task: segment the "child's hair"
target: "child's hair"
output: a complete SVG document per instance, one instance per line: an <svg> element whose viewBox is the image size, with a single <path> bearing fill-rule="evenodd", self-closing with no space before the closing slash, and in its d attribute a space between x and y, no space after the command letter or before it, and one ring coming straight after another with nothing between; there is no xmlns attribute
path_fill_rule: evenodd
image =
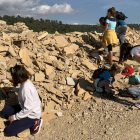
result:
<svg viewBox="0 0 140 140"><path fill-rule="evenodd" d="M29 79L29 74L25 68L23 68L25 67L21 65L17 65L15 66L10 68L10 70L12 77L13 81L13 85L16 86L19 84L20 84L24 82L28 79Z"/></svg>
<svg viewBox="0 0 140 140"><path fill-rule="evenodd" d="M119 63L123 63L121 62L128 60L126 59L131 58L130 52L133 48L133 46L129 43L123 43L120 48L120 54Z"/></svg>
<svg viewBox="0 0 140 140"><path fill-rule="evenodd" d="M113 7L109 9L108 8L108 12L110 12L113 17L116 17L116 11L114 7Z"/></svg>
<svg viewBox="0 0 140 140"><path fill-rule="evenodd" d="M99 22L102 22L104 20L105 22L105 17L101 17L99 20Z"/></svg>
<svg viewBox="0 0 140 140"><path fill-rule="evenodd" d="M115 72L120 73L121 71L120 67L118 66L116 65L118 64L113 64L110 69L110 71L117 71Z"/></svg>

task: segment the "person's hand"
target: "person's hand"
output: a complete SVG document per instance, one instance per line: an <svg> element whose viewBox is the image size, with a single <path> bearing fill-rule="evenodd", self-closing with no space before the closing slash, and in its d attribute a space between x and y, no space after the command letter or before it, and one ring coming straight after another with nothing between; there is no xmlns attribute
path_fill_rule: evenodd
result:
<svg viewBox="0 0 140 140"><path fill-rule="evenodd" d="M134 87L134 85L130 85L130 87Z"/></svg>
<svg viewBox="0 0 140 140"><path fill-rule="evenodd" d="M14 116L13 115L9 117L8 120L8 122L9 120L11 124L14 120Z"/></svg>

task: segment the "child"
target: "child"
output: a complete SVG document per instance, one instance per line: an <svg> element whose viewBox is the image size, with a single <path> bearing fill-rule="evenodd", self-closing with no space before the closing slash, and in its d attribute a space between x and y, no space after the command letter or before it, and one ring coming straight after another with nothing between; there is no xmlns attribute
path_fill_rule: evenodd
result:
<svg viewBox="0 0 140 140"><path fill-rule="evenodd" d="M29 128L31 128L31 133L32 135L36 135L40 130L42 124L42 120L40 119L41 113L41 104L37 91L32 83L27 79L29 78L28 73L24 67L20 65L16 65L15 67L10 68L10 71L12 76L13 84L15 87L11 88L14 91L18 93L18 100L20 105L16 105L10 106L5 107L2 111L2 115L7 118L10 123L5 130L9 135L15 135ZM17 88L18 84L20 84L20 87L18 87ZM10 88L8 89L10 90Z"/></svg>
<svg viewBox="0 0 140 140"><path fill-rule="evenodd" d="M113 62L112 57L113 59L112 44L117 44L118 42L117 36L115 31L116 23L116 17L115 19L116 15L116 11L114 7L113 7L109 9L108 9L107 13L107 17L108 17L105 21L105 26L104 28L100 26L98 27L105 31L102 39L103 44L104 48L104 49L108 48L109 54L109 63L105 63L105 65L107 65L111 66ZM101 24L104 25L104 23Z"/></svg>
<svg viewBox="0 0 140 140"><path fill-rule="evenodd" d="M121 74L126 76L126 74L129 78L129 81L130 87L128 88L127 89L128 92L136 98L133 99L137 100L140 99L140 79L138 75L134 74L134 69L130 66L128 67L126 67Z"/></svg>
<svg viewBox="0 0 140 140"><path fill-rule="evenodd" d="M102 93L103 90L100 89L104 88L106 92L107 92L109 97L113 95L113 93L109 86L111 83L112 89L113 87L116 91L118 89L114 87L113 83L115 80L114 76L120 72L120 68L115 64L113 64L110 69L111 70L105 70L98 76L100 77L95 80L95 87L97 90L95 91L99 91L99 89Z"/></svg>
<svg viewBox="0 0 140 140"><path fill-rule="evenodd" d="M123 43L120 48L120 56L119 63L123 63L122 62L127 60L128 59L132 59L132 58L139 63L140 63L140 45L134 46L133 46L129 43Z"/></svg>

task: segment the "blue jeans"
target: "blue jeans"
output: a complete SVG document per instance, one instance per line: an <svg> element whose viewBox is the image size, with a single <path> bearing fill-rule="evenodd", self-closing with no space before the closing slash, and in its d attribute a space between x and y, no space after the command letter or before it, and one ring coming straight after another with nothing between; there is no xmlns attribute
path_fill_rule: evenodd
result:
<svg viewBox="0 0 140 140"><path fill-rule="evenodd" d="M20 120L16 120L9 124L5 130L7 134L8 133L10 135L15 135L27 129L32 127L33 125L34 127L35 121L38 119L32 119L27 117L25 118L24 118ZM9 106L5 107L2 111L2 115L6 118L8 118L8 117L13 115L16 114L16 113L21 111L20 105L12 105L14 106Z"/></svg>

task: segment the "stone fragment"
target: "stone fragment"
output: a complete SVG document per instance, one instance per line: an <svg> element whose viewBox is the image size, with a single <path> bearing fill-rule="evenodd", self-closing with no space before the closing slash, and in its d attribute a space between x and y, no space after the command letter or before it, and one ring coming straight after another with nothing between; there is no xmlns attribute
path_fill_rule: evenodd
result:
<svg viewBox="0 0 140 140"><path fill-rule="evenodd" d="M48 32L47 32L43 34L38 37L38 40L40 40L44 38L48 35Z"/></svg>
<svg viewBox="0 0 140 140"><path fill-rule="evenodd" d="M6 59L1 55L0 56L0 62L2 62L6 63Z"/></svg>
<svg viewBox="0 0 140 140"><path fill-rule="evenodd" d="M40 71L39 73L35 73L35 81L43 81L45 78L45 74Z"/></svg>
<svg viewBox="0 0 140 140"><path fill-rule="evenodd" d="M67 79L67 85L74 86L75 86L76 82L73 78L69 77L67 77L66 81Z"/></svg>
<svg viewBox="0 0 140 140"><path fill-rule="evenodd" d="M4 129L5 128L5 124L3 120L0 120L0 129Z"/></svg>
<svg viewBox="0 0 140 140"><path fill-rule="evenodd" d="M65 37L61 35L62 36L55 36L54 39L56 40L56 44L59 44L57 45L59 48L63 48L63 47L69 44L67 40L66 41Z"/></svg>
<svg viewBox="0 0 140 140"><path fill-rule="evenodd" d="M84 59L81 63L83 63L81 64L91 70L96 70L98 68L95 66L90 62L89 61L88 59Z"/></svg>
<svg viewBox="0 0 140 140"><path fill-rule="evenodd" d="M58 117L62 117L63 116L62 112L58 112L56 113Z"/></svg>
<svg viewBox="0 0 140 140"><path fill-rule="evenodd" d="M83 99L86 100L92 97L91 96L89 93L90 92L86 92Z"/></svg>
<svg viewBox="0 0 140 140"><path fill-rule="evenodd" d="M28 70L29 75L31 75L31 76L35 74L35 73L32 68L26 68L27 72Z"/></svg>
<svg viewBox="0 0 140 140"><path fill-rule="evenodd" d="M53 97L51 94L50 98L57 103L61 105L62 105L62 101L58 100L55 95Z"/></svg>
<svg viewBox="0 0 140 140"><path fill-rule="evenodd" d="M14 66L16 65L17 61L15 58L11 58L13 59L10 59L8 63Z"/></svg>
<svg viewBox="0 0 140 140"><path fill-rule="evenodd" d="M43 45L48 45L50 42L49 38L47 41L46 39L43 43Z"/></svg>
<svg viewBox="0 0 140 140"><path fill-rule="evenodd" d="M54 119L58 117L53 113L48 113L50 114L46 114L42 116L43 121L44 123L49 122L49 121Z"/></svg>
<svg viewBox="0 0 140 140"><path fill-rule="evenodd" d="M17 134L18 137L21 138L25 138L29 136L30 134L30 129L27 129L23 131L22 132Z"/></svg>
<svg viewBox="0 0 140 140"><path fill-rule="evenodd" d="M79 48L79 46L75 44L71 44L70 46L64 48L63 51L67 54L65 55L70 54L74 54Z"/></svg>
<svg viewBox="0 0 140 140"><path fill-rule="evenodd" d="M9 48L10 47L0 45L0 52L7 52Z"/></svg>

